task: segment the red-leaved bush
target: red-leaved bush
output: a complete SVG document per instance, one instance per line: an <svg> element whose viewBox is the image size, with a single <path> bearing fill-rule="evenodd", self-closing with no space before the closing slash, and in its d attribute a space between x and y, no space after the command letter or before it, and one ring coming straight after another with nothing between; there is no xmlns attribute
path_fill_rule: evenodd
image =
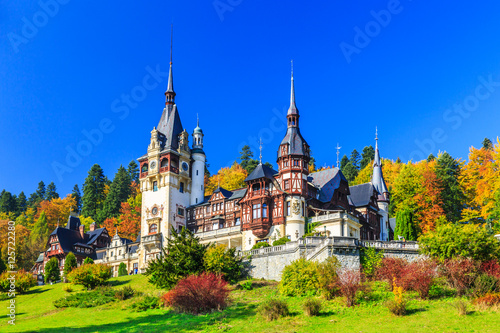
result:
<svg viewBox="0 0 500 333"><path fill-rule="evenodd" d="M377 280L385 281L392 287L394 279L395 278L397 284L401 286L402 282L402 278L404 274L404 270L407 265L408 264L406 260L399 258L395 258L387 257L382 260L381 264L376 271L375 275Z"/></svg>
<svg viewBox="0 0 500 333"><path fill-rule="evenodd" d="M448 260L441 266L441 271L443 276L445 276L448 282L452 287L456 289L458 295L462 295L470 288L471 288L477 276L479 269L479 263L471 259L459 258Z"/></svg>
<svg viewBox="0 0 500 333"><path fill-rule="evenodd" d="M338 284L340 288L340 293L345 297L346 305L349 307L354 305L356 300L356 295L357 291L363 289L362 281L363 277L359 270L349 269L341 272L338 277Z"/></svg>
<svg viewBox="0 0 500 333"><path fill-rule="evenodd" d="M500 279L500 264L495 260L492 260L482 263L481 267L481 271L491 276L493 276L499 279Z"/></svg>
<svg viewBox="0 0 500 333"><path fill-rule="evenodd" d="M437 275L437 266L435 262L431 260L421 260L416 262L407 263L405 267L403 267L402 272L400 279L400 286L405 290L412 290L418 292L419 296L424 299L428 297L429 291L434 279Z"/></svg>
<svg viewBox="0 0 500 333"><path fill-rule="evenodd" d="M500 294L498 293L489 293L481 297L474 299L473 304L476 305L490 307L496 306L500 305Z"/></svg>
<svg viewBox="0 0 500 333"><path fill-rule="evenodd" d="M192 275L179 281L176 286L162 297L163 305L172 307L175 311L179 312L196 314L207 313L212 311L224 309L227 305L229 290L227 286L227 282L223 280L220 276L213 273L203 273L199 275Z"/></svg>

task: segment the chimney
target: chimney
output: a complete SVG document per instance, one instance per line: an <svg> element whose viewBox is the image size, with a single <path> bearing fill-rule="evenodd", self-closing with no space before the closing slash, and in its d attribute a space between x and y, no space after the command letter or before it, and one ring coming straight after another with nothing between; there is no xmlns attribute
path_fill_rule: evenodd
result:
<svg viewBox="0 0 500 333"><path fill-rule="evenodd" d="M94 221L90 226L89 229L92 233L95 229L96 225L96 224Z"/></svg>
<svg viewBox="0 0 500 333"><path fill-rule="evenodd" d="M81 224L83 225L80 225L79 229L80 233L82 239L84 239L85 229L85 225Z"/></svg>

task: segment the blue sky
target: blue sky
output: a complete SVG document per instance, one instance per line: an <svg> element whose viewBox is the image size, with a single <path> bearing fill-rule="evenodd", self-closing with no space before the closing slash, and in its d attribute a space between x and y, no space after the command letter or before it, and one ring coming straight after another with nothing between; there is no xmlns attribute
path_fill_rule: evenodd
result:
<svg viewBox="0 0 500 333"><path fill-rule="evenodd" d="M16 193L35 191L38 181L55 182L61 195L69 193L75 184L82 184L91 166L98 162L111 179L121 163L125 165L146 152L151 130L160 121L167 81L162 73L168 70L170 35L170 24L174 23L174 85L183 126L191 133L196 124L196 113L205 134L205 149L212 173L236 160L243 144L250 144L258 157L258 137L264 140L263 160L275 163L277 148L284 134L283 114L289 106L290 60L294 60L296 98L301 117L301 130L319 165L332 165L336 162L335 149L337 142L342 146L341 155L374 143L375 126L379 129L381 155L386 158L418 159L445 149L455 157L466 158L471 145L480 146L484 137L496 138L499 133L500 74L499 3L471 4L461 2L429 3L422 1L343 1L313 2L297 1L275 2L255 0L185 1L64 1L46 0L39 2L3 2L0 11L0 188Z"/></svg>

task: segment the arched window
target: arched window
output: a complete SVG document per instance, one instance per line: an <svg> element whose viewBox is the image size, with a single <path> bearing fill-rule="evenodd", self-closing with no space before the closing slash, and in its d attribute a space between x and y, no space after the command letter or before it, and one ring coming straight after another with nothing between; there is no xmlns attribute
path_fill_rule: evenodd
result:
<svg viewBox="0 0 500 333"><path fill-rule="evenodd" d="M157 233L157 224L151 224L149 228L149 234L152 234Z"/></svg>

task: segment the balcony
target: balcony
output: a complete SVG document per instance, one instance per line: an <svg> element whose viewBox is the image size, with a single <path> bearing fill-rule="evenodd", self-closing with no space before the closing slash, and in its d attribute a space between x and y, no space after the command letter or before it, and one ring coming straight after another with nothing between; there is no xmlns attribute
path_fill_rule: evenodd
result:
<svg viewBox="0 0 500 333"><path fill-rule="evenodd" d="M194 233L196 234L194 235L203 240L208 239L239 234L241 231L241 226L232 226L234 227L229 227L210 231Z"/></svg>
<svg viewBox="0 0 500 333"><path fill-rule="evenodd" d="M147 171L145 172L141 172L140 174L140 178L143 178L148 176L148 172Z"/></svg>
<svg viewBox="0 0 500 333"><path fill-rule="evenodd" d="M311 217L311 222L320 222L324 223L328 222L332 222L333 220L346 219L359 224L359 219L352 215L347 213L341 212L335 212L333 213L329 213L324 215L320 215Z"/></svg>
<svg viewBox="0 0 500 333"><path fill-rule="evenodd" d="M248 194L248 198L255 197L266 196L270 196L270 191L267 189L261 189L259 190L249 191Z"/></svg>
<svg viewBox="0 0 500 333"><path fill-rule="evenodd" d="M154 248L156 248L161 249L162 245L162 236L159 232L155 234L148 235L141 237L141 242L148 251Z"/></svg>

